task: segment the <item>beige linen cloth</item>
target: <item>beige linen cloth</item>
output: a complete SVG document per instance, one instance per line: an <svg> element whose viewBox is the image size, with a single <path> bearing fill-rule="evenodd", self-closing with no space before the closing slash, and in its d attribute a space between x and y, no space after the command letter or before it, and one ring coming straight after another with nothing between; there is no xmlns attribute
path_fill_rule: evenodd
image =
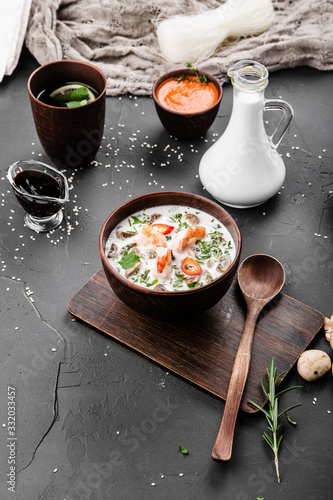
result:
<svg viewBox="0 0 333 500"><path fill-rule="evenodd" d="M103 70L107 78L107 95L116 95L130 93L141 95L151 95L152 84L162 73L178 67L165 61L160 52L155 33L156 22L174 15L196 13L219 7L224 1L212 0L33 0L25 43L40 64L60 59L71 58L91 62ZM200 69L210 72L222 81L226 80L227 69L236 62L242 59L254 59L265 65L269 71L296 66L307 65L320 70L333 70L333 0L273 0L275 15L274 22L268 31L258 36L231 41L226 41L214 55L200 65Z"/></svg>

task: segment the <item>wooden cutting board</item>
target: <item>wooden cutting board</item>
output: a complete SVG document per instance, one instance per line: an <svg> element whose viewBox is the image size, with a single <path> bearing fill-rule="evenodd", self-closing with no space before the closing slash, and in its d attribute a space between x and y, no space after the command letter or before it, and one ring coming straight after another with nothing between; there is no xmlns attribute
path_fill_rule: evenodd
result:
<svg viewBox="0 0 333 500"><path fill-rule="evenodd" d="M131 348L212 394L225 400L232 368L244 326L246 306L236 280L226 295L216 306L189 322L164 322L146 317L133 311L119 300L110 287L105 276L103 269L100 269L71 300L68 307L70 315ZM242 410L249 412L257 411L247 403L252 400L262 407L266 401L261 386L261 369L265 372L270 363L270 358L274 357L278 373L289 370L323 325L324 319L321 313L299 302L284 294L280 293L260 314L256 329L249 373L241 405Z"/></svg>

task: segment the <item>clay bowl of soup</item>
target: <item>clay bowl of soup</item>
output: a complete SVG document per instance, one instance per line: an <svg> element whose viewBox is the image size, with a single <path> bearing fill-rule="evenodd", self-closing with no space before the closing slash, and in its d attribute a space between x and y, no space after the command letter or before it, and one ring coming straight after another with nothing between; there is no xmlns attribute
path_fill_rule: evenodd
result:
<svg viewBox="0 0 333 500"><path fill-rule="evenodd" d="M219 81L213 76L208 73L200 71L194 74L192 70L187 68L183 70L176 70L165 74L158 79L154 84L152 93L156 110L161 122L170 135L181 140L193 140L204 136L214 121L218 111L222 97L222 87Z"/></svg>
<svg viewBox="0 0 333 500"><path fill-rule="evenodd" d="M221 206L203 197L187 193L171 192L147 194L128 201L112 212L103 224L99 239L99 249L104 271L112 290L123 303L139 313L166 321L179 321L194 317L204 311L208 310L221 300L230 287L238 267L241 249L241 234L235 221Z"/></svg>

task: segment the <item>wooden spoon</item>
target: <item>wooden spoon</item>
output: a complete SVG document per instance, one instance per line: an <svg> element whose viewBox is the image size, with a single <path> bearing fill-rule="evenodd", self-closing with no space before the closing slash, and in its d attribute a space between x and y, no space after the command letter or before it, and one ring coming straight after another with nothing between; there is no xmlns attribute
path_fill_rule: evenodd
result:
<svg viewBox="0 0 333 500"><path fill-rule="evenodd" d="M268 255L261 255L257 254L249 257L243 261L238 270L238 282L244 296L247 306L247 314L243 333L233 367L228 389L225 407L221 424L215 444L212 453L212 459L219 461L229 461L231 457L234 432L237 414L239 408L248 374L249 369L254 332L258 316L263 307L279 293L284 283L284 270L279 261Z"/></svg>

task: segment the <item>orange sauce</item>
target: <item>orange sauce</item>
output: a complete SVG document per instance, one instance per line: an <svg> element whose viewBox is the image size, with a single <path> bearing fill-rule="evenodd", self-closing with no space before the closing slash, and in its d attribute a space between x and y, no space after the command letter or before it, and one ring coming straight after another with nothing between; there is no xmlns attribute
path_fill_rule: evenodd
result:
<svg viewBox="0 0 333 500"><path fill-rule="evenodd" d="M218 91L215 85L211 82L203 83L199 81L197 76L187 75L187 78L180 81L178 81L174 78L170 78L161 83L157 90L156 95L157 98L160 103L171 110L186 113L194 113L206 110L215 104L218 99Z"/></svg>

